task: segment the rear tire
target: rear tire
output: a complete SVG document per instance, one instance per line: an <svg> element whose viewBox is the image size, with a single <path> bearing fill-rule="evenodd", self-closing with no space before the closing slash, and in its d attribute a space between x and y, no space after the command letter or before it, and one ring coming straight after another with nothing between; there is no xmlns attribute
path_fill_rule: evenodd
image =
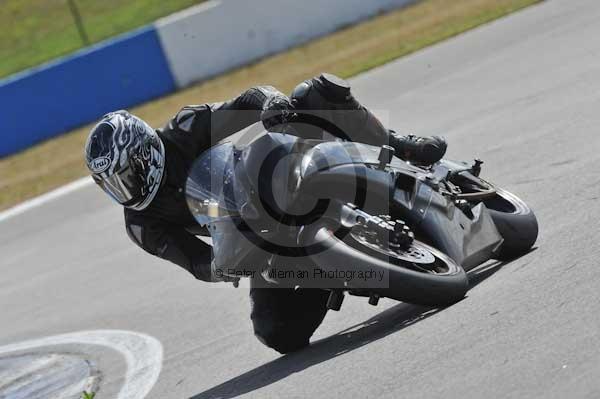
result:
<svg viewBox="0 0 600 399"><path fill-rule="evenodd" d="M500 248L496 258L500 260L510 260L523 255L529 251L536 242L539 230L536 216L526 203L510 192L501 189L497 189L497 195L490 199L484 201L497 228L504 241Z"/></svg>

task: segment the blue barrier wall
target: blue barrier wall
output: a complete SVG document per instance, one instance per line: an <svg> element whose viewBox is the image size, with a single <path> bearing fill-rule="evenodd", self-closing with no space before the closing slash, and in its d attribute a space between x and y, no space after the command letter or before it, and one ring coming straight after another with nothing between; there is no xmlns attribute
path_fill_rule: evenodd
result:
<svg viewBox="0 0 600 399"><path fill-rule="evenodd" d="M347 24L357 22L381 12L408 5L420 0L306 0L300 2L295 0L210 0L162 19L152 25L80 51L71 56L34 68L0 81L0 158L26 148L36 143L98 119L104 113L121 108L127 108L169 93L176 89L293 46L327 33Z"/></svg>
<svg viewBox="0 0 600 399"><path fill-rule="evenodd" d="M81 51L71 56L13 76L0 82L0 124L1 128L0 157L16 152L38 142L97 119L102 114L120 108L129 107L175 90L174 81L154 27L150 26Z"/></svg>

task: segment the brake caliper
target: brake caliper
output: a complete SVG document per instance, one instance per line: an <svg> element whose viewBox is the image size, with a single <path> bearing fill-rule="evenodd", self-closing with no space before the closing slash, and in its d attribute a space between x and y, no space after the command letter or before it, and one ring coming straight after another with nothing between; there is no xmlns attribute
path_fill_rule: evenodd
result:
<svg viewBox="0 0 600 399"><path fill-rule="evenodd" d="M392 249L399 249L404 251L408 250L411 246L413 242L414 238L414 233L410 229L408 225L404 221L396 219L398 220L388 223L393 223L393 231L389 239L389 244Z"/></svg>
<svg viewBox="0 0 600 399"><path fill-rule="evenodd" d="M404 221L398 219L394 221L387 215L382 215L378 216L371 216L359 222L359 227L364 238L373 244L376 244L385 249L405 251L410 248L414 239L414 234Z"/></svg>

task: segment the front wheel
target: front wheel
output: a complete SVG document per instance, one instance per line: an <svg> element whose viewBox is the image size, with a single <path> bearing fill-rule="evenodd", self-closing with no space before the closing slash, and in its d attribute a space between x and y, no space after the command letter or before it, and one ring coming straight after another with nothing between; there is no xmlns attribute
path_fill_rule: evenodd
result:
<svg viewBox="0 0 600 399"><path fill-rule="evenodd" d="M359 232L352 231L339 238L327 226L314 226L303 233L303 244L314 249L310 256L320 268L328 272L335 272L343 268L360 273L383 273L386 281L345 281L345 288L363 290L400 301L429 306L446 306L461 300L468 290L468 279L463 269L445 254L415 239L407 250L383 248L370 240Z"/></svg>

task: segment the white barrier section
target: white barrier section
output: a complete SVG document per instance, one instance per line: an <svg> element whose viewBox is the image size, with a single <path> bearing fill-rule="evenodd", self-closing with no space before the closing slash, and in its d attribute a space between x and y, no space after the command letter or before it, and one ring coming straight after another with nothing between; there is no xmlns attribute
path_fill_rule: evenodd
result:
<svg viewBox="0 0 600 399"><path fill-rule="evenodd" d="M331 32L344 26L399 7L415 2L415 0L212 0L160 20L155 23L166 56L178 87L182 87L225 71L232 68L244 65L264 56L278 52Z"/></svg>

